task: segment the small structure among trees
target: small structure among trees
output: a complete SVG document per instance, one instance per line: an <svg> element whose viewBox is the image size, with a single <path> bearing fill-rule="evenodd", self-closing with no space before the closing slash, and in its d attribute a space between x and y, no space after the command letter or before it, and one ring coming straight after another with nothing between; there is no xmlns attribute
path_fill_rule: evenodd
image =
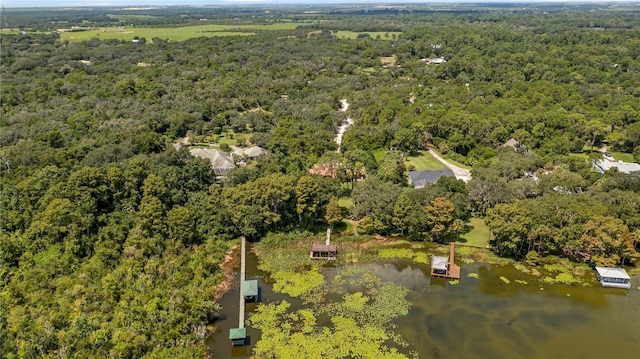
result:
<svg viewBox="0 0 640 359"><path fill-rule="evenodd" d="M460 267L454 263L455 243L451 242L450 245L450 254L449 258L445 257L437 256L433 256L432 260L431 269L431 276L458 279L460 278Z"/></svg>
<svg viewBox="0 0 640 359"><path fill-rule="evenodd" d="M314 259L337 260L337 245L330 245L330 237L331 229L327 227L327 235L326 239L325 244L320 244L316 243L312 244L310 255L310 259Z"/></svg>

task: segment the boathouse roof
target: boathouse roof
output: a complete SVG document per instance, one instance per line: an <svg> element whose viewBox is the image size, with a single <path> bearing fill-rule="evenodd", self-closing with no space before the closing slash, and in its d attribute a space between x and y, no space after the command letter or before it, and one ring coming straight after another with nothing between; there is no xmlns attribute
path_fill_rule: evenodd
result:
<svg viewBox="0 0 640 359"><path fill-rule="evenodd" d="M448 260L446 257L434 256L433 255L432 262L432 266L431 264L432 269L434 269L446 271L448 268Z"/></svg>
<svg viewBox="0 0 640 359"><path fill-rule="evenodd" d="M330 245L322 244L312 244L311 250L314 252L335 252L337 249L337 247L338 246L329 244Z"/></svg>
<svg viewBox="0 0 640 359"><path fill-rule="evenodd" d="M246 328L242 327L244 328L236 328L230 329L229 334L229 338L230 340L234 340L245 339L246 337Z"/></svg>
<svg viewBox="0 0 640 359"><path fill-rule="evenodd" d="M257 296L258 294L258 280L244 280L241 286L242 294L242 295L246 297L247 296Z"/></svg>
<svg viewBox="0 0 640 359"><path fill-rule="evenodd" d="M630 280L630 277L626 271L622 268L602 267L598 267L596 265L595 269L601 277L613 278L624 279Z"/></svg>

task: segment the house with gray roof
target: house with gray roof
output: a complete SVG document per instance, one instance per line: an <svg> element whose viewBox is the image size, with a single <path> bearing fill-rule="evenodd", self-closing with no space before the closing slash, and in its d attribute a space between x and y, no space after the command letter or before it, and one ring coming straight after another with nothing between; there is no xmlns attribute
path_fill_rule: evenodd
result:
<svg viewBox="0 0 640 359"><path fill-rule="evenodd" d="M228 153L221 151L213 149L198 148L190 149L190 154L196 157L207 159L211 162L212 169L213 169L216 175L220 177L225 176L233 169L237 167L236 166L232 156Z"/></svg>
<svg viewBox="0 0 640 359"><path fill-rule="evenodd" d="M265 149L262 148L258 146L254 146L243 150L244 151L244 155L249 159L254 159L266 153Z"/></svg>
<svg viewBox="0 0 640 359"><path fill-rule="evenodd" d="M450 169L441 169L437 170L410 171L409 176L410 184L413 184L415 188L422 188L429 184L435 184L440 177L446 176L455 177L454 172Z"/></svg>

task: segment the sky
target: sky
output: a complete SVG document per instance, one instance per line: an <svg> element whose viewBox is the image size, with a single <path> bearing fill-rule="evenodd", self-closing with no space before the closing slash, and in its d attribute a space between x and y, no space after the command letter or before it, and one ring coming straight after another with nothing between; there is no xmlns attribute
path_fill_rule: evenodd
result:
<svg viewBox="0 0 640 359"><path fill-rule="evenodd" d="M560 0L430 0L326 0L0 0L0 3L6 7L85 7L108 6L130 6L153 5L201 5L206 4L211 5L230 4L228 5L259 4L326 4L337 3L341 4L350 3L382 3L386 4L401 3L453 3L472 2L476 3L489 2L514 2L518 3L541 2L578 2L582 3L591 2L629 2L634 0L570 0L566 1Z"/></svg>

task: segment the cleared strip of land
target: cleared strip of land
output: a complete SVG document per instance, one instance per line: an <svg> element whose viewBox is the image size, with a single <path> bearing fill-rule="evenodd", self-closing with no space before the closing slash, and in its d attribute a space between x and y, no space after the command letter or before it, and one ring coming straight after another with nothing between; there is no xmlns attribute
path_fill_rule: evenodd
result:
<svg viewBox="0 0 640 359"><path fill-rule="evenodd" d="M277 24L257 25L219 25L211 24L191 26L175 27L131 27L127 26L123 27L109 27L90 29L79 31L66 31L61 33L61 40L78 41L88 40L95 37L102 39L132 40L136 36L140 38L144 38L148 41L155 37L175 41L181 41L197 37L237 36L239 35L249 36L254 35L254 31L292 30L305 23L275 23Z"/></svg>
<svg viewBox="0 0 640 359"><path fill-rule="evenodd" d="M458 241L460 243L477 246L484 247L489 246L490 232L489 228L485 223L483 219L479 218L471 218L468 225L471 227L471 230L467 233L461 235Z"/></svg>

